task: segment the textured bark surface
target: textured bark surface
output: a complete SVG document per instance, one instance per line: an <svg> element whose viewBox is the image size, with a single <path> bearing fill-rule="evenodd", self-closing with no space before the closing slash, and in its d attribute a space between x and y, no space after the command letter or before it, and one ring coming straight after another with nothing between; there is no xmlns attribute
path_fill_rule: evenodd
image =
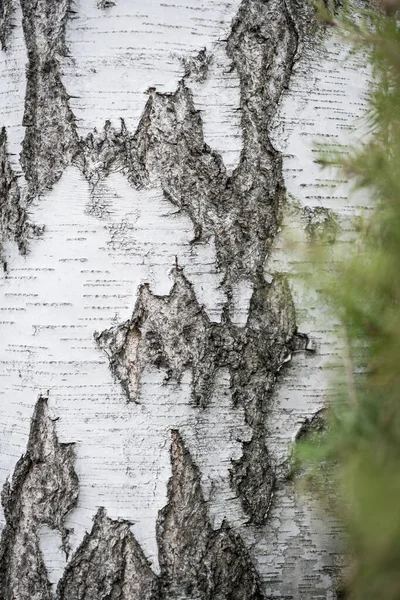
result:
<svg viewBox="0 0 400 600"><path fill-rule="evenodd" d="M6 51L13 27L13 20L15 8L15 4L13 0L2 0L0 7L0 41L3 51Z"/></svg>
<svg viewBox="0 0 400 600"><path fill-rule="evenodd" d="M0 587L4 598L21 598L21 600L46 600L52 598L51 590L39 545L39 529L42 524L59 531L65 545L67 533L64 526L65 517L76 502L78 491L78 480L74 470L74 457L72 445L58 444L55 427L48 414L47 399L39 398L32 421L27 451L17 463L11 483L7 482L2 490L2 501L6 522L0 542Z"/></svg>
<svg viewBox="0 0 400 600"><path fill-rule="evenodd" d="M172 431L172 475L168 488L168 505L161 511L157 524L157 536L159 545L162 588L165 598L195 598L220 599L227 598L249 600L257 600L262 598L258 577L240 537L231 531L228 524L224 523L219 530L213 530L208 519L207 508L200 485L200 474L183 444L178 431Z"/></svg>
<svg viewBox="0 0 400 600"><path fill-rule="evenodd" d="M127 600L131 598L141 598L148 600L159 598L157 579L143 553L130 530L130 522L114 521L108 518L103 508L99 510L94 519L92 531L86 535L81 545L71 559L58 586L57 597L61 599L109 600Z"/></svg>
<svg viewBox="0 0 400 600"><path fill-rule="evenodd" d="M178 268L175 271L175 283L168 297L154 297L146 285L141 289L133 317L126 323L97 336L98 343L108 353L111 368L121 383L129 401L136 401L139 392L142 372L149 364L166 370L168 378L179 382L186 368L192 367L193 400L200 409L206 407L212 395L217 370L225 367L229 370L233 402L243 406L247 422L253 430L252 440L244 447L243 458L232 466L232 480L242 500L244 508L254 522L262 523L268 512L275 478L264 440L263 423L270 392L277 374L292 351L306 349L307 338L296 333L294 308L287 285L278 279L268 285L262 277L256 284L251 300L246 328L234 327L226 316L220 324L213 324L197 301L190 284Z"/></svg>
<svg viewBox="0 0 400 600"><path fill-rule="evenodd" d="M18 183L17 177L10 164L8 153L6 129L3 127L0 136L0 215L1 219L0 226L0 261L3 265L3 269L7 271L7 265L3 255L3 245L6 240L10 239L17 242L20 252L24 254L27 248L27 232L28 232L26 212L22 205L20 189Z"/></svg>
<svg viewBox="0 0 400 600"><path fill-rule="evenodd" d="M308 238L327 228L337 237L356 210L348 205L344 186L338 207L330 193L335 176L320 178L304 140L318 132L337 140L362 108L361 94L366 76L356 63L338 64L338 42L316 31L311 8L298 0L155 1L145 5L130 1L6 0L0 4L0 35L5 99L16 106L11 119L0 103L0 258L3 263L0 352L2 368L1 465L3 488L4 525L0 546L0 596L6 599L123 600L258 600L262 598L334 599L337 551L335 523L317 513L313 500L299 496L287 477L290 442L311 427L320 427L328 358L339 350L318 298L309 300L295 275L298 246L285 243L294 231Z"/></svg>
<svg viewBox="0 0 400 600"><path fill-rule="evenodd" d="M168 504L160 513L156 526L161 570L159 578L155 575L130 529L130 522L110 520L102 507L96 514L91 532L87 534L69 562L56 590L59 599L106 600L174 598L230 598L258 600L262 598L259 579L241 539L225 522L219 530L213 530L208 518L207 507L201 488L199 471L184 445L178 431L172 431L171 463L172 473L168 488ZM78 482L74 469L74 457L71 445L58 444L53 423L48 414L47 399L40 398L35 409L27 451L17 464L11 484L6 483L1 496L7 522L1 540L1 560L0 584L5 598L42 599L53 598L39 543L39 527L45 525L60 532L65 551L68 557L67 531L64 526L65 518L76 502L78 493Z"/></svg>
<svg viewBox="0 0 400 600"><path fill-rule="evenodd" d="M73 114L68 105L68 96L61 79L59 57L66 53L65 38L66 21L70 7L70 0L62 0L58 2L48 2L48 0L21 0L22 22L27 50L28 60L25 105L23 124L26 128L24 141L22 146L21 163L27 181L30 199L41 195L59 179L66 165L71 161L77 142Z"/></svg>

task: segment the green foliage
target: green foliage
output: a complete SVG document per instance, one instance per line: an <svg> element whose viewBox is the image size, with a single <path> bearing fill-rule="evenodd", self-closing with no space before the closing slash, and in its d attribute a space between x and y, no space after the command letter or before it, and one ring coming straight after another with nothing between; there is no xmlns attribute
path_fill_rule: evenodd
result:
<svg viewBox="0 0 400 600"><path fill-rule="evenodd" d="M308 479L319 491L344 526L348 548L349 566L344 575L346 592L351 600L400 600L400 0L380 0L367 9L346 5L337 18L325 12L323 17L326 22L338 28L351 42L355 50L363 52L371 64L372 73L367 120L369 131L365 142L345 153L327 153L321 162L336 163L354 183L354 187L372 201L373 210L359 220L353 251L337 263L333 279L324 280L324 292L344 330L344 366L337 379L335 398L330 398L326 429L312 431L295 446L296 466L306 470Z"/></svg>

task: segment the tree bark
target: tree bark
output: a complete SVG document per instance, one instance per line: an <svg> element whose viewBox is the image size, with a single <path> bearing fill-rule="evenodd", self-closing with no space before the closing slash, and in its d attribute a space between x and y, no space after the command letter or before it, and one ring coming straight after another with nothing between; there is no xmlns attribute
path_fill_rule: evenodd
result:
<svg viewBox="0 0 400 600"><path fill-rule="evenodd" d="M339 543L336 523L316 510L316 500L299 492L288 477L291 442L319 418L329 380L328 362L339 351L334 326L312 291L305 288L299 273L310 268L297 243L328 230L335 239L358 208L349 204L346 187L333 173L320 173L313 159L312 140L319 134L334 142L344 139L362 108L367 71L353 56L345 64L343 43L316 25L311 7L297 0L155 0L151 2L77 0L5 0L0 4L1 84L0 191L1 326L0 359L2 365L1 458L3 525L0 547L0 590L4 600L174 600L254 600L264 598L335 598Z"/></svg>

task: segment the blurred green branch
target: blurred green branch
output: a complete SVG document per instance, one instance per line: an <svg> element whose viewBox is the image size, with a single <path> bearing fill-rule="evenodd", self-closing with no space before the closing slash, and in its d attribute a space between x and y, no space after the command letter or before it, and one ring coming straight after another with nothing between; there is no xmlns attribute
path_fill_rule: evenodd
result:
<svg viewBox="0 0 400 600"><path fill-rule="evenodd" d="M333 277L317 282L342 325L344 333L343 370L337 381L335 398L328 398L328 411L325 430L312 431L295 445L295 468L301 467L310 483L329 504L343 525L350 565L343 577L347 597L353 600L400 600L400 263L400 0L383 0L372 3L345 3L337 15L332 15L324 6L320 9L321 19L338 30L356 51L361 51L371 65L372 79L369 92L367 118L367 133L357 147L334 152L326 148L320 159L320 164L335 165L345 173L356 189L373 202L373 210L365 217L360 219L352 252L335 264Z"/></svg>

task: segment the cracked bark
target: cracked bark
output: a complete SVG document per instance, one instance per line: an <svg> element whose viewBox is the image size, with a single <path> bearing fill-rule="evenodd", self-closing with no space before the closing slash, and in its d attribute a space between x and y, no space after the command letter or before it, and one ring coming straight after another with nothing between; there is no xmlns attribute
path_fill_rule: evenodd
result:
<svg viewBox="0 0 400 600"><path fill-rule="evenodd" d="M88 533L69 563L57 588L57 598L64 600L156 600L158 596L158 588L157 579L150 567L141 549L129 528L130 522L116 521L108 518L104 509L100 509L95 517L92 531Z"/></svg>
<svg viewBox="0 0 400 600"><path fill-rule="evenodd" d="M294 349L306 349L307 337L297 333L294 310L287 285L278 279L268 285L261 276L252 297L246 329L237 327L229 323L229 315L221 325L211 323L204 310L198 303L191 286L178 267L174 273L175 283L168 297L158 297L153 295L147 286L142 286L132 319L122 325L96 335L97 342L106 352L109 357L111 369L121 383L129 401L136 401L139 392L141 373L149 365L167 369L167 377L179 382L185 369L191 367L193 374L193 399L200 408L205 407L210 399L217 369L225 366L230 371L233 400L244 407L247 421L254 431L252 440L245 444L243 458L233 466L232 480L240 495L246 511L255 522L262 523L267 514L275 478L268 456L263 425L268 405L268 398L279 370Z"/></svg>
<svg viewBox="0 0 400 600"><path fill-rule="evenodd" d="M157 533L159 548L163 597L184 599L199 598L218 600L226 599L239 600L261 600L262 596L258 577L239 536L234 534L227 523L223 524L220 530L214 531L209 523L206 504L201 490L199 473L183 443L178 431L172 431L172 445L171 449L172 473L168 491L168 505L161 511L157 524Z"/></svg>
<svg viewBox="0 0 400 600"><path fill-rule="evenodd" d="M96 514L91 532L87 534L69 562L57 588L57 599L62 600L145 600L199 598L206 600L261 600L260 582L240 536L234 533L226 522L216 531L211 527L200 483L200 473L185 446L178 431L172 431L171 459L172 473L168 490L168 504L161 511L156 525L161 571L159 578L155 575L130 529L131 522L109 519L102 507ZM2 491L2 501L6 518L6 525L0 541L0 586L5 598L17 598L35 600L50 600L53 596L39 544L38 532L40 525L46 525L61 532L64 550L68 552L68 532L64 526L66 516L76 503L78 494L78 481L74 469L74 455L72 444L60 444L57 439L53 422L48 414L47 399L39 398L32 421L27 451L17 464L11 484L7 482Z"/></svg>
<svg viewBox="0 0 400 600"><path fill-rule="evenodd" d="M30 199L43 194L57 182L76 151L77 137L73 114L68 105L68 96L61 78L59 58L67 52L65 44L65 30L67 17L70 10L70 0L62 0L58 2L49 2L45 0L21 0L23 30L25 36L28 58L25 110L23 124L26 129L25 139L22 146L21 161L28 185Z"/></svg>
<svg viewBox="0 0 400 600"><path fill-rule="evenodd" d="M0 41L2 50L6 51L8 46L9 39L11 35L14 26L13 22L13 18L15 10L15 5L14 0L2 0L0 4Z"/></svg>
<svg viewBox="0 0 400 600"><path fill-rule="evenodd" d="M60 532L67 549L67 532L64 526L65 517L74 505L78 495L78 481L74 469L74 453L72 444L60 444L57 439L54 425L48 413L47 399L39 398L32 421L27 451L17 463L11 482L6 483L2 492L2 501L6 522L1 538L0 547L0 588L4 599L17 598L23 600L51 600L52 595L39 545L38 529L42 524Z"/></svg>
<svg viewBox="0 0 400 600"><path fill-rule="evenodd" d="M0 134L0 262L2 262L4 270L7 271L7 265L3 255L3 244L8 240L13 240L17 242L20 252L25 253L27 249L28 228L26 211L22 205L21 195L17 177L13 171L9 161L7 146L7 138L6 129L3 127Z"/></svg>

